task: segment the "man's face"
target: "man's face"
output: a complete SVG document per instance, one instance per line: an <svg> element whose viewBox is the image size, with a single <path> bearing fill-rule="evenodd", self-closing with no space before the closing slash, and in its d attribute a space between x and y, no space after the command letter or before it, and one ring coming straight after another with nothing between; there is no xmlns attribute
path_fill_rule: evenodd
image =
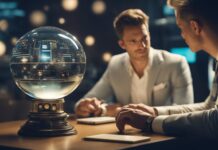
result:
<svg viewBox="0 0 218 150"><path fill-rule="evenodd" d="M202 47L201 46L200 37L197 33L196 35L196 31L194 31L194 27L191 25L191 21L194 21L192 20L188 20L190 21L185 20L180 17L179 12L176 11L176 22L181 31L181 35L185 41L192 51L196 52L200 50L201 50Z"/></svg>
<svg viewBox="0 0 218 150"><path fill-rule="evenodd" d="M131 60L147 60L148 58L149 51L150 47L150 35L148 30L146 26L144 25L141 25L137 26L127 26L124 28L123 35L122 39L119 41L119 45L128 52L129 55Z"/></svg>

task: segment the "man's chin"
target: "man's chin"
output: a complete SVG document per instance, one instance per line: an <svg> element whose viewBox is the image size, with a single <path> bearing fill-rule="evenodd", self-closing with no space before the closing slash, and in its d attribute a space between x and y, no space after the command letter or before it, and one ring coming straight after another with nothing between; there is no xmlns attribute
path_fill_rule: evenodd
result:
<svg viewBox="0 0 218 150"><path fill-rule="evenodd" d="M191 48L189 49L193 52L198 52L202 50L200 49L195 49Z"/></svg>
<svg viewBox="0 0 218 150"><path fill-rule="evenodd" d="M144 60L148 59L148 56L145 54L139 54L138 56L137 54L137 59Z"/></svg>

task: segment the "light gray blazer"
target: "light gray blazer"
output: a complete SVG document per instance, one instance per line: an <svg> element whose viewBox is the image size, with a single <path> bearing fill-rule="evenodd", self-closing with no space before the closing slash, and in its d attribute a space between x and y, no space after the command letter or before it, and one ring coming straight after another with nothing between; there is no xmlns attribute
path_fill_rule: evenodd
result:
<svg viewBox="0 0 218 150"><path fill-rule="evenodd" d="M148 85L147 91L148 105L157 106L163 105L182 104L193 103L193 91L192 80L190 70L187 62L184 57L161 50L156 50L152 48L152 54L153 60L150 68L148 72ZM124 105L131 103L131 77L125 64L126 59L130 59L127 53L123 53L118 55L113 56L105 72L101 78L96 84L84 97L96 97L103 100L117 102ZM160 88L160 84L165 85L161 87Z"/></svg>

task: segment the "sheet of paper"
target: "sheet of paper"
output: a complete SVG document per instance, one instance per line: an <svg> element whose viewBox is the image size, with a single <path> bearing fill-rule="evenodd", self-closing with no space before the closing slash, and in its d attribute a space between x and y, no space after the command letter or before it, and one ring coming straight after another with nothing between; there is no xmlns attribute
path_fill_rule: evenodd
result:
<svg viewBox="0 0 218 150"><path fill-rule="evenodd" d="M77 119L77 123L88 124L95 125L99 124L110 123L115 122L115 117L88 117L90 118L85 118Z"/></svg>
<svg viewBox="0 0 218 150"><path fill-rule="evenodd" d="M127 135L111 134L96 134L98 135L87 136L83 138L86 140L92 140L101 141L116 142L131 143L135 143L149 141L150 139L151 138L147 136L133 135Z"/></svg>

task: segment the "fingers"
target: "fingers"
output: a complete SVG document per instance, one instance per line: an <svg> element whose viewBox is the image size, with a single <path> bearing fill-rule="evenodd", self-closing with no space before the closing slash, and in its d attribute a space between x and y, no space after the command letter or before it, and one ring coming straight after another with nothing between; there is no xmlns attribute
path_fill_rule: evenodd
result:
<svg viewBox="0 0 218 150"><path fill-rule="evenodd" d="M102 101L96 98L91 98L93 99L89 100L90 104L95 108L93 109L97 109L95 110L99 109L100 105L101 105Z"/></svg>
<svg viewBox="0 0 218 150"><path fill-rule="evenodd" d="M96 98L94 98L90 101L92 106L94 106L94 109L92 113L95 115L93 116L99 116L102 112L102 108L101 107L102 101Z"/></svg>
<svg viewBox="0 0 218 150"><path fill-rule="evenodd" d="M135 109L129 108L125 107L127 108L122 108L122 110L117 114L116 119L116 125L118 129L121 133L124 133L126 123L127 124L128 124L133 127L139 129L143 130L146 126L145 127L146 121L149 118L147 117L151 117L151 114L150 114L139 109Z"/></svg>
<svg viewBox="0 0 218 150"><path fill-rule="evenodd" d="M118 116L117 115L122 109L122 107L117 107L115 110L114 116Z"/></svg>
<svg viewBox="0 0 218 150"><path fill-rule="evenodd" d="M100 106L102 102L103 101L101 101L96 98L84 98L86 99L82 99L76 109L76 114L79 116L83 117L87 117L91 115L98 116L101 114L102 110Z"/></svg>
<svg viewBox="0 0 218 150"><path fill-rule="evenodd" d="M84 101L80 102L78 106L76 107L75 112L77 116L82 117L88 117L90 114L90 109L86 106L84 102L82 102Z"/></svg>
<svg viewBox="0 0 218 150"><path fill-rule="evenodd" d="M127 108L138 109L148 113L152 115L152 116L156 116L157 113L156 113L154 108L150 106L146 105L142 103L138 103L140 104L129 104L124 106L123 108Z"/></svg>
<svg viewBox="0 0 218 150"><path fill-rule="evenodd" d="M90 112L86 111L83 111L78 109L76 112L76 115L79 117L89 117L90 116Z"/></svg>
<svg viewBox="0 0 218 150"><path fill-rule="evenodd" d="M142 106L138 104L127 104L129 105L125 105L124 108L128 108L137 109L142 109Z"/></svg>
<svg viewBox="0 0 218 150"><path fill-rule="evenodd" d="M131 113L132 109L127 108L123 108L123 109L119 111L116 117L116 125L120 133L124 133L125 125L130 123L131 119Z"/></svg>

